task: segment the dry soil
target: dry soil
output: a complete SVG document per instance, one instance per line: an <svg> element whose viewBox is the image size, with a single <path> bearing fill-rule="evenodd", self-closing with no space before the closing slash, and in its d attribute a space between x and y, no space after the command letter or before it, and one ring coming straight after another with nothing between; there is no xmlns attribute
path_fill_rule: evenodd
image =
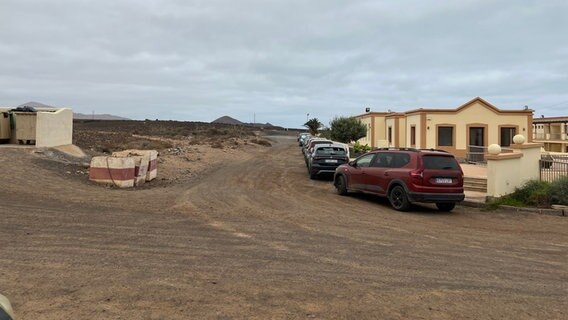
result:
<svg viewBox="0 0 568 320"><path fill-rule="evenodd" d="M392 211L384 199L355 195L344 197L336 195L330 180L309 180L299 149L293 137L272 137L272 148L249 145L233 150L209 148L200 150L202 154L216 152L202 168L171 183L157 181L141 189L129 190L102 187L86 181L84 170L73 164L50 160L53 156L22 149L0 149L0 292L10 298L19 319L419 319L566 319L568 311L568 218L503 212L487 212L459 206L451 213L441 213L428 206L420 206L407 213ZM175 178L175 167L166 160L161 164L170 181Z"/></svg>

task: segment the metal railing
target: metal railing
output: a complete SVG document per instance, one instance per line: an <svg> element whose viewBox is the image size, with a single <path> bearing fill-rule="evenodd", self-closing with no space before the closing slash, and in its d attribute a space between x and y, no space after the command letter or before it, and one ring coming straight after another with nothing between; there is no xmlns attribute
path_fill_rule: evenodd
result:
<svg viewBox="0 0 568 320"><path fill-rule="evenodd" d="M561 140L565 140L568 138L567 137L566 133L536 133L533 135L533 139L536 140L554 140L556 141Z"/></svg>
<svg viewBox="0 0 568 320"><path fill-rule="evenodd" d="M466 162L470 163L481 164L485 164L486 162L485 156L488 155L488 147L484 146L478 146L468 145L467 151L466 154ZM513 149L505 147L502 147L501 152L502 153L512 153Z"/></svg>
<svg viewBox="0 0 568 320"><path fill-rule="evenodd" d="M551 182L556 180L562 177L568 176L568 155L565 156L561 155L554 155L546 154L541 156L539 163L540 167L540 181L546 181Z"/></svg>

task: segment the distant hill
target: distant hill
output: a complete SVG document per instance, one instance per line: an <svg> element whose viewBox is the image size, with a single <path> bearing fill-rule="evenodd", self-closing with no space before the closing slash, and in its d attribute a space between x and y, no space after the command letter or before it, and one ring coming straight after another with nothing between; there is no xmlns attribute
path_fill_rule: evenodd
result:
<svg viewBox="0 0 568 320"><path fill-rule="evenodd" d="M218 124L242 125L248 126L265 127L277 127L273 125L267 122L268 123L245 123L233 118L229 116L223 116L211 122L211 123Z"/></svg>
<svg viewBox="0 0 568 320"><path fill-rule="evenodd" d="M73 116L74 119L83 120L131 120L131 119L123 117L107 114L90 114L74 113Z"/></svg>
<svg viewBox="0 0 568 320"><path fill-rule="evenodd" d="M31 101L26 103L25 103L18 106L19 107L25 107L42 108L55 108L55 107L47 105L42 103Z"/></svg>
<svg viewBox="0 0 568 320"><path fill-rule="evenodd" d="M246 124L238 120L228 116L223 116L211 122L211 123L220 124L241 125L242 125Z"/></svg>
<svg viewBox="0 0 568 320"><path fill-rule="evenodd" d="M131 120L128 118L121 117L108 114L91 114L73 113L73 119L86 120ZM17 107L23 107L44 108L58 108L56 107L37 102L31 101L20 105Z"/></svg>

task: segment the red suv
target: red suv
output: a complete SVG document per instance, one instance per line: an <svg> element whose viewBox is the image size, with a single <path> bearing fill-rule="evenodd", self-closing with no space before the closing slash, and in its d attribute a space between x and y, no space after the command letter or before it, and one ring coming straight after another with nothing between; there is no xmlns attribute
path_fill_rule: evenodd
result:
<svg viewBox="0 0 568 320"><path fill-rule="evenodd" d="M413 202L433 202L442 211L451 211L457 202L463 201L464 197L463 182L463 171L454 156L444 151L430 149L424 150L405 148L403 149L381 149L370 152L359 157L355 160L340 166L336 170L334 177L334 184L339 195L345 195L349 192L355 191L373 194L387 197L394 209L401 211L407 211Z"/></svg>

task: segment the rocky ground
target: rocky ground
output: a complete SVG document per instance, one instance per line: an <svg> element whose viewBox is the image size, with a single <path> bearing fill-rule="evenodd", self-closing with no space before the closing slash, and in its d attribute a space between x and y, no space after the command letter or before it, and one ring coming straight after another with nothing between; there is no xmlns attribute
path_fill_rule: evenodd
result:
<svg viewBox="0 0 568 320"><path fill-rule="evenodd" d="M451 213L441 213L428 206L419 206L409 213L394 212L383 199L358 195L343 197L336 195L329 180L310 180L293 136L274 136L263 138L253 133L219 148L208 142L195 144L186 133L172 136L123 129L117 148L130 139L162 144L158 180L141 188L126 190L104 187L88 182L79 163L47 150L40 154L24 148L0 148L0 200L0 291L11 299L19 319L422 319L566 319L568 307L567 295L568 218L499 211L487 212L459 206ZM111 141L112 129L77 127L76 142L91 154L104 152L101 141ZM270 141L271 147L251 141Z"/></svg>

